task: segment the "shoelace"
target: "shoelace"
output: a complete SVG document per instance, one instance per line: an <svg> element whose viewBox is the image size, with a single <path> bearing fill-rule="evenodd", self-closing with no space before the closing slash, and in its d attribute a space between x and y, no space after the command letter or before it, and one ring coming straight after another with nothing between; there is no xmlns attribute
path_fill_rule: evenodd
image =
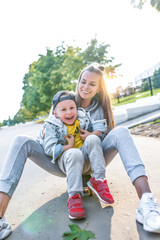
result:
<svg viewBox="0 0 160 240"><path fill-rule="evenodd" d="M0 222L0 230L1 230L3 226L3 222Z"/></svg>
<svg viewBox="0 0 160 240"><path fill-rule="evenodd" d="M150 201L146 202L146 204L151 212L158 212L156 213L160 214L160 210L157 203L157 200L153 199L154 198L149 198L149 200Z"/></svg>

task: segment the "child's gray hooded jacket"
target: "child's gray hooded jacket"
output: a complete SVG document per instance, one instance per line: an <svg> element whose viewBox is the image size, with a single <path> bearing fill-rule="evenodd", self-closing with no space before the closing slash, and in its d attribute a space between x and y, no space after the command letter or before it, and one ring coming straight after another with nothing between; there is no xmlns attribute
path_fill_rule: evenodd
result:
<svg viewBox="0 0 160 240"><path fill-rule="evenodd" d="M52 107L49 116L45 121L45 123L39 133L37 140L43 147L46 155L52 156L53 157L52 161L54 164L56 160L60 155L63 151L63 148L66 143L66 139L63 137L68 135L67 130L67 128L63 122L53 114L53 110ZM91 132L98 130L102 132L101 138L103 135L107 130L107 124L106 119L98 120L96 121L90 118L90 114L83 109L84 108L79 108L78 110L77 119L79 119L80 123L80 128L84 130L87 130Z"/></svg>

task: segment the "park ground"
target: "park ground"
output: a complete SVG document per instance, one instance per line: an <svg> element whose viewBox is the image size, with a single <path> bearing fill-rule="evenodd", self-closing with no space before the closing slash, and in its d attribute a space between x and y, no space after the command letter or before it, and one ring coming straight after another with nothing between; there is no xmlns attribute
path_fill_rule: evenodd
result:
<svg viewBox="0 0 160 240"><path fill-rule="evenodd" d="M57 177L50 174L38 167L31 161L27 161L21 180L10 203L5 216L7 220L12 226L13 232L7 240L63 240L63 233L69 231L69 225L75 222L68 219L67 202L68 197L67 190L66 179ZM86 219L75 223L82 228L85 226L85 230L93 231L97 240L115 240L119 239L128 240L156 240L160 239L160 235L156 234L148 233L143 230L142 225L137 223L135 219L135 211L139 201L135 190L120 160L119 154L117 155L107 168L106 175L111 192L114 197L115 201L114 205L108 206L103 204L94 196L84 196L83 200L86 211ZM160 164L159 158L160 154L160 150L159 146L160 142L158 138L142 136L137 136L133 134L133 138L143 160L145 164L147 173L152 190L160 205L160 178L159 174ZM35 137L41 126L41 124L16 126L0 131L0 168L1 168L11 142L15 136L23 134Z"/></svg>

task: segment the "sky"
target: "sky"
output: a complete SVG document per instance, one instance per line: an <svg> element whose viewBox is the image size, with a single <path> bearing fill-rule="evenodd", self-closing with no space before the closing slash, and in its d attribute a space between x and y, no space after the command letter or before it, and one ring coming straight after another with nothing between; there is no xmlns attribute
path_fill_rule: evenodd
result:
<svg viewBox="0 0 160 240"><path fill-rule="evenodd" d="M160 62L160 36L159 32L160 18L160 14L153 8L149 4L145 4L142 10L134 8L131 4L131 0L61 0L6 0L0 2L0 96L0 122L9 117L13 118L20 107L20 103L22 99L23 92L22 88L24 75L28 72L30 64L38 60L40 54L46 54L46 48L53 50L63 42L72 46L75 44L83 49L87 47L87 43L96 36L99 43L103 43L110 44L109 55L114 57L114 64L123 63L118 72L123 75L123 78L114 80L109 88L113 88L117 85L123 85L134 80L137 75Z"/></svg>

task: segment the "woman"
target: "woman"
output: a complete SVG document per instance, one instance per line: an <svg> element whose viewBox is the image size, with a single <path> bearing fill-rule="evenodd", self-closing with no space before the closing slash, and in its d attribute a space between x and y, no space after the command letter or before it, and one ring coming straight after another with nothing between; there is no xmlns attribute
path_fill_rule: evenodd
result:
<svg viewBox="0 0 160 240"><path fill-rule="evenodd" d="M160 233L160 210L152 193L151 192L146 174L144 165L142 161L131 136L127 128L121 127L115 128L110 98L106 88L105 79L103 66L96 66L92 65L84 68L80 74L77 86L77 102L78 106L83 108L90 113L91 118L98 120L106 118L108 125L108 130L102 141L102 146L105 158L106 164L107 166L118 152L119 153L126 171L130 178L137 192L140 202L139 206L136 211L136 219L139 223L143 224L143 228L147 231ZM83 130L83 134L80 136L84 139L92 133ZM97 132L97 136L102 133Z"/></svg>
<svg viewBox="0 0 160 240"><path fill-rule="evenodd" d="M138 222L142 223L145 230L153 232L160 232L160 211L150 190L143 163L135 146L131 136L126 128L114 128L114 122L110 99L105 86L104 75L103 73L104 67L99 67L90 66L82 70L77 87L77 101L78 105L86 109L94 120L106 118L108 125L108 131L105 135L98 131L94 131L94 134L100 136L106 161L106 165L111 161L118 151L120 155L127 172L131 179L139 197L141 199L139 207L137 209L136 218ZM14 140L4 163L0 177L0 240L6 238L11 232L11 226L5 220L4 215L10 200L17 186L27 159L28 158L35 162L38 165L50 173L61 177L65 177L65 175L60 169L57 163L53 164L51 161L52 157L47 156L44 152L43 147L35 140L26 136L17 136ZM82 130L81 136L83 140L92 133Z"/></svg>

